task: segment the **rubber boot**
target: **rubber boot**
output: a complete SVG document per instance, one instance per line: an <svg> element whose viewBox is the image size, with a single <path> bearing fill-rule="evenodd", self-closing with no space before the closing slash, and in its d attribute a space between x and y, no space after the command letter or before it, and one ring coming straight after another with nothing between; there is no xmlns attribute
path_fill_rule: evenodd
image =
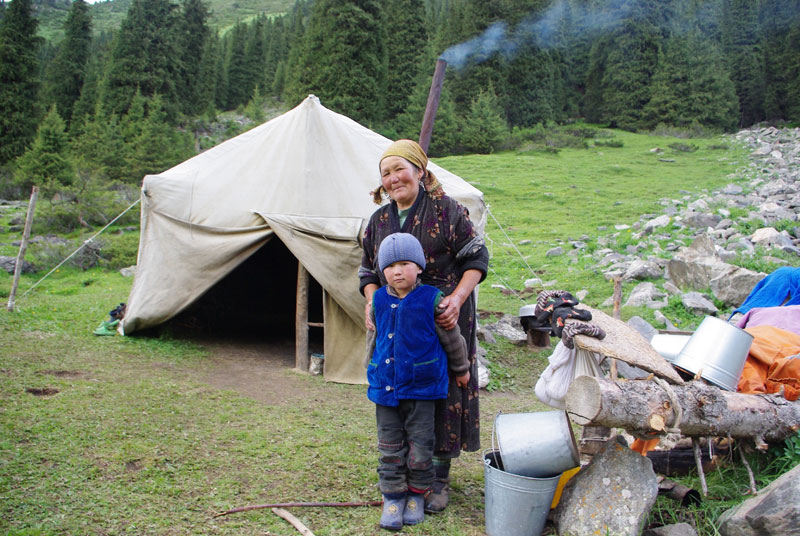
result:
<svg viewBox="0 0 800 536"><path fill-rule="evenodd" d="M427 513L439 513L445 510L449 500L449 477L442 479L436 478L431 488L431 492L425 499L424 511Z"/></svg>
<svg viewBox="0 0 800 536"><path fill-rule="evenodd" d="M403 525L416 525L424 521L424 498L423 494L409 492L406 498L404 514L403 515Z"/></svg>
<svg viewBox="0 0 800 536"><path fill-rule="evenodd" d="M406 499L404 494L397 496L384 494L383 509L380 521L380 527L384 529L398 531L402 529L403 525L405 507Z"/></svg>

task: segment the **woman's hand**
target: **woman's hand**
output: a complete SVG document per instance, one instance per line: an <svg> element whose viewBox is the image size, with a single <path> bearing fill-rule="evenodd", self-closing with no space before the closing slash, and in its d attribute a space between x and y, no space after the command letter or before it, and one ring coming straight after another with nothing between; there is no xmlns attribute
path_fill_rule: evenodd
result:
<svg viewBox="0 0 800 536"><path fill-rule="evenodd" d="M375 291L379 288L378 285L372 284L367 284L364 288L364 294L366 299L365 308L365 326L367 330L375 331L376 329L371 317L372 301L372 297Z"/></svg>
<svg viewBox="0 0 800 536"><path fill-rule="evenodd" d="M459 316L461 305L463 304L463 300L458 294L454 293L443 298L437 306L444 311L435 317L436 324L447 330L452 329L456 326Z"/></svg>
<svg viewBox="0 0 800 536"><path fill-rule="evenodd" d="M471 377L468 369L463 375L458 376L455 378L457 386L461 388L466 388Z"/></svg>

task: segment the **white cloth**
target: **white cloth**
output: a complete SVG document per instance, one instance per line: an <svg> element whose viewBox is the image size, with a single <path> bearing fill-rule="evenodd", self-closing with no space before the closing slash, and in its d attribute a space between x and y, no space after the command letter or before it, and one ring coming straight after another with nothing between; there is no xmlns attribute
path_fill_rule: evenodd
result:
<svg viewBox="0 0 800 536"><path fill-rule="evenodd" d="M596 353L577 348L569 349L560 340L549 358L549 365L542 373L535 387L535 394L543 403L558 409L565 409L565 398L572 381L578 376L603 376L599 363L603 357Z"/></svg>

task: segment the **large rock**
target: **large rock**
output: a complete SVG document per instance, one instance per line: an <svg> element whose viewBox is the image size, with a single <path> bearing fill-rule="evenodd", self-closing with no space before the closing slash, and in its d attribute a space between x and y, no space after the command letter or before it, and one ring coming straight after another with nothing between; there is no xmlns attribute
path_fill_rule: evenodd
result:
<svg viewBox="0 0 800 536"><path fill-rule="evenodd" d="M731 265L723 262L717 255L715 245L710 235L702 234L695 239L691 246L682 248L667 264L666 273L669 280L678 287L683 289L704 290L708 288L711 280L728 271Z"/></svg>
<svg viewBox="0 0 800 536"><path fill-rule="evenodd" d="M729 271L719 275L710 281L710 286L714 296L725 304L731 306L737 306L741 305L758 282L762 280L767 274L759 272L755 272L741 267L731 266Z"/></svg>
<svg viewBox="0 0 800 536"><path fill-rule="evenodd" d="M719 528L721 536L795 536L800 535L800 466L796 466L773 482L754 497L747 500L738 506L723 513L719 520Z"/></svg>
<svg viewBox="0 0 800 536"><path fill-rule="evenodd" d="M659 291L653 283L649 282L644 282L636 286L631 293L624 305L627 306L643 306L653 301L663 299L666 295Z"/></svg>
<svg viewBox="0 0 800 536"><path fill-rule="evenodd" d="M680 297L684 306L695 314L702 314L715 315L718 311L717 307L712 302L707 299L699 292L689 292Z"/></svg>
<svg viewBox="0 0 800 536"><path fill-rule="evenodd" d="M659 265L652 261L637 259L632 262L623 275L623 280L632 280L653 279L663 277L663 271Z"/></svg>
<svg viewBox="0 0 800 536"><path fill-rule="evenodd" d="M10 274L13 274L15 270L17 259L16 257L0 256L0 269L6 270L5 271ZM23 260L21 273L30 273L34 271L34 266L30 263Z"/></svg>
<svg viewBox="0 0 800 536"><path fill-rule="evenodd" d="M774 246L781 247L785 245L792 245L792 241L772 227L765 227L756 230L750 237L750 241L753 243L768 247Z"/></svg>
<svg viewBox="0 0 800 536"><path fill-rule="evenodd" d="M592 461L567 482L554 515L554 520L559 536L580 536L592 534L612 534L616 536L638 536L658 495L657 479L649 459L631 450L620 436L616 436L607 442L603 450L593 457Z"/></svg>

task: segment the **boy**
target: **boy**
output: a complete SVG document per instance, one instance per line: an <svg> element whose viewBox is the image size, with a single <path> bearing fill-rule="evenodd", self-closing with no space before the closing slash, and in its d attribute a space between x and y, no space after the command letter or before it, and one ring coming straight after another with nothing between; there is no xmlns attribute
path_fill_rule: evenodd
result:
<svg viewBox="0 0 800 536"><path fill-rule="evenodd" d="M433 286L421 284L419 278L426 264L424 253L418 240L408 233L396 233L386 237L379 248L378 264L388 284L373 294L371 316L377 331L368 333L368 398L376 404L376 418L378 431L379 479L384 502L380 525L383 529L400 530L404 525L415 525L424 521L424 497L434 481L433 455L435 400L447 398L448 386L448 367L454 373L458 387L465 387L470 378L466 344L457 326L449 331L437 327L434 321L443 294Z"/></svg>

